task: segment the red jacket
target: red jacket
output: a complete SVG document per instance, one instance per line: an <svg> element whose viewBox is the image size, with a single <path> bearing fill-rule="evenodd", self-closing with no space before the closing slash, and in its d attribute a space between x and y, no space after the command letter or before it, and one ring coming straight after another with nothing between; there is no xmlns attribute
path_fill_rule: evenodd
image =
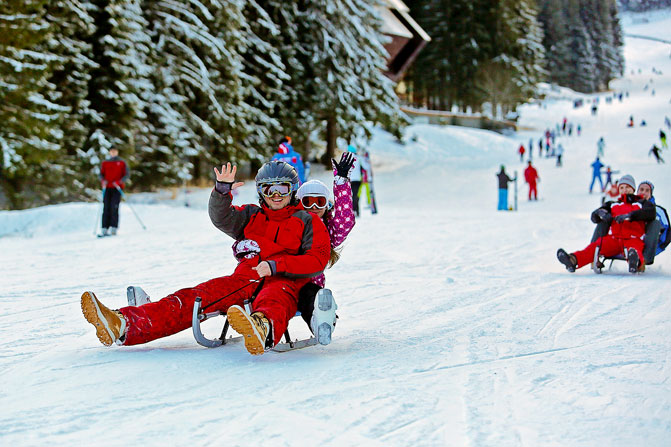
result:
<svg viewBox="0 0 671 447"><path fill-rule="evenodd" d="M124 183L128 180L129 174L128 168L124 160L117 156L118 157L113 157L106 160L102 163L99 175L101 182L106 181L108 188L113 188L117 185L124 189Z"/></svg>
<svg viewBox="0 0 671 447"><path fill-rule="evenodd" d="M537 179L539 178L537 171L533 166L529 166L524 170L525 181L530 184L535 184Z"/></svg>
<svg viewBox="0 0 671 447"><path fill-rule="evenodd" d="M655 205L639 196L632 194L620 196L617 202L607 202L600 208L604 208L611 213L612 218L629 213L629 219L619 223L613 219L610 227L609 234L618 239L628 239L633 238L640 239L645 235L646 229L646 223L656 219L656 214Z"/></svg>
<svg viewBox="0 0 671 447"><path fill-rule="evenodd" d="M236 240L251 239L257 242L260 248L260 260L269 261L273 274L294 278L310 278L322 272L326 266L330 255L330 241L328 232L322 220L315 215L304 210L300 204L286 207L280 210L274 210L256 205L233 206L231 194L221 194L213 189L209 204L209 215L215 226Z"/></svg>

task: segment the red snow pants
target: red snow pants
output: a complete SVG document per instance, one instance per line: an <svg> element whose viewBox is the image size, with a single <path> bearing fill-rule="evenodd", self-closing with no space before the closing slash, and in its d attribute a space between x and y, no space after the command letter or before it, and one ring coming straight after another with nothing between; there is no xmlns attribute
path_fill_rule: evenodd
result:
<svg viewBox="0 0 671 447"><path fill-rule="evenodd" d="M625 239L616 238L610 235L599 238L589 245L585 249L572 253L576 256L577 264L577 269L594 261L594 254L597 247L600 247L600 254L606 257L611 257L620 254L624 254L624 249L628 248L635 249L642 264L644 261L643 254L644 242L640 239L635 238Z"/></svg>
<svg viewBox="0 0 671 447"><path fill-rule="evenodd" d="M529 190L528 199L531 200L532 198L532 193L535 200L537 200L537 185L535 181L529 183Z"/></svg>
<svg viewBox="0 0 671 447"><path fill-rule="evenodd" d="M192 315L195 298L200 297L204 307L230 293L235 292L207 309L207 313L219 310L226 312L231 305L243 305L244 300L250 298L258 287L259 283L250 281L259 279L257 272L251 269L259 263L258 258L246 259L238 265L232 275L212 279L194 287L181 289L157 301L136 307L124 307L119 310L127 320L127 330L123 345L137 345L175 334L192 326ZM263 313L272 323L274 345L279 342L288 325L289 320L295 315L297 309L298 291L310 278L296 280L283 277L264 277L262 288L252 304L252 309Z"/></svg>

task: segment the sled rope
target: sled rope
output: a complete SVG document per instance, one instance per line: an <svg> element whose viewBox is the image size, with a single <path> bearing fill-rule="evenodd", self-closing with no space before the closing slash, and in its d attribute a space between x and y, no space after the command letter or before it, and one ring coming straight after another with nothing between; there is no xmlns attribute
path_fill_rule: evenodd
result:
<svg viewBox="0 0 671 447"><path fill-rule="evenodd" d="M220 298L213 302L203 307L202 307L201 311L205 312L204 311L211 306L212 306L222 300L247 287L252 284L257 283L262 283L262 278L261 278L254 280L250 280L250 282ZM262 284L259 284L259 288L260 286Z"/></svg>

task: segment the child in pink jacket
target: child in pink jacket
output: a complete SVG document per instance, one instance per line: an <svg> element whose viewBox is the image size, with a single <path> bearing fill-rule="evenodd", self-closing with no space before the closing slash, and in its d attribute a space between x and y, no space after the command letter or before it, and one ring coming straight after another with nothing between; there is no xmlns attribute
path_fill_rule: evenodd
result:
<svg viewBox="0 0 671 447"><path fill-rule="evenodd" d="M330 200L330 193L326 185L317 180L312 180L305 183L299 188L297 196L306 210L314 213L323 219L330 236L331 254L328 266L332 266L339 258L339 249L354 226L355 220L349 175L354 163L354 154L347 152L342 155L340 162L331 161L334 168L333 201ZM325 288L325 277L323 273L315 277L300 290L299 296L298 309L320 344L326 345L330 343L332 333L335 327L337 306L330 290Z"/></svg>

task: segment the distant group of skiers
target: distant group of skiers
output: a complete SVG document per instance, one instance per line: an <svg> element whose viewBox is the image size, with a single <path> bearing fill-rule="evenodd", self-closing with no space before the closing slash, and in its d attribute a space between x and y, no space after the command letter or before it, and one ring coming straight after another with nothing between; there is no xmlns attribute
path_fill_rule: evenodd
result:
<svg viewBox="0 0 671 447"><path fill-rule="evenodd" d="M210 219L216 227L234 239L233 254L239 263L232 274L209 280L194 287L181 289L153 303L142 287L130 286L127 290L129 306L113 311L99 301L93 292L84 292L81 298L82 313L95 328L97 337L105 345L135 345L171 335L190 327L195 300L199 296L204 310L225 312L230 326L244 337L246 350L254 355L262 354L279 342L290 320L298 310L320 344L329 344L335 327L337 306L330 290L326 289L323 271L337 262L342 245L354 226L358 207L358 194L353 194L353 184L357 192L362 183L367 183L369 198L372 194L372 173L368 156L359 157L355 147L350 145L339 161L332 160L334 177L333 193L319 180L306 180L307 175L300 155L294 151L289 136L281 140L277 154L260 168L255 179L260 204L232 206L232 193L244 183L236 181L237 167L228 163L214 170L216 181L210 196L209 207ZM102 163L100 175L106 197L112 197L103 217L103 234L115 234L118 226L118 195L129 174L127 166L118 156L118 151L111 150L109 159ZM253 298L249 309L243 304Z"/></svg>
<svg viewBox="0 0 671 447"><path fill-rule="evenodd" d="M564 153L564 148L561 142L558 142L558 137L563 136L572 136L574 127L575 127L577 136L581 136L582 128L580 124L575 125L564 117L561 124L557 123L554 129L547 128L542 136L537 141L538 155L541 159L545 153L546 158L557 157L557 166L562 166L562 157ZM517 152L520 157L520 161L524 163L524 156L528 153L528 161L533 161L534 138L529 140L527 148L522 142L519 146Z"/></svg>

